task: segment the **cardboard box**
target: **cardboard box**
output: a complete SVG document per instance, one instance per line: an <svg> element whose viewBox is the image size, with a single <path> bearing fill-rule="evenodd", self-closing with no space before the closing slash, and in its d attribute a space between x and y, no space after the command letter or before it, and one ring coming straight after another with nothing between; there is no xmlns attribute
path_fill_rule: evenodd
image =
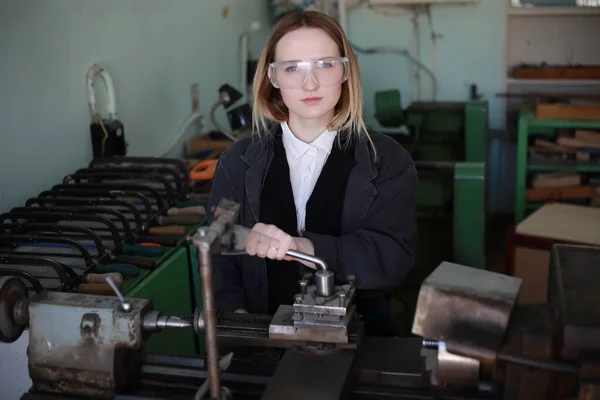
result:
<svg viewBox="0 0 600 400"><path fill-rule="evenodd" d="M591 207L557 203L551 203L542 206L519 224L509 237L509 250L512 254L509 258L509 274L524 279L518 301L521 304L532 304L547 303L547 293L550 252L552 245L556 243L587 245L600 245L600 209Z"/></svg>

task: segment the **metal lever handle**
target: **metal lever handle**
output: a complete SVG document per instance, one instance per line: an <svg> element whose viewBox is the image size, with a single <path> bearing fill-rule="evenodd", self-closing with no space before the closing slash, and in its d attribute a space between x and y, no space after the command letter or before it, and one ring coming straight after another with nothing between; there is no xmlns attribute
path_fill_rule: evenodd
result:
<svg viewBox="0 0 600 400"><path fill-rule="evenodd" d="M321 259L317 257L304 253L294 250L288 250L286 253L287 255L296 259L313 263L323 271L327 271L328 269L327 264Z"/></svg>
<svg viewBox="0 0 600 400"><path fill-rule="evenodd" d="M121 310L125 312L129 312L132 308L132 304L131 303L126 301L123 295L111 277L106 277L106 281L108 284L112 289L121 302Z"/></svg>

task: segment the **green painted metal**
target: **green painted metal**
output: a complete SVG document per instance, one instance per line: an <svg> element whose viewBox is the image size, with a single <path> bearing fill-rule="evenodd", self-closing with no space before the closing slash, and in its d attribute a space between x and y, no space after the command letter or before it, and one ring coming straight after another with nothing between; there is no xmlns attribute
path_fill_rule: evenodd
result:
<svg viewBox="0 0 600 400"><path fill-rule="evenodd" d="M453 245L454 261L460 264L482 269L486 268L485 248L486 226L486 164L482 162L455 163L454 176L453 228Z"/></svg>
<svg viewBox="0 0 600 400"><path fill-rule="evenodd" d="M191 245L188 248L188 254L189 262L192 278L192 300L195 309L201 309L203 305L202 298L202 288L200 276L199 265L198 251L195 246ZM205 350L205 337L203 333L195 336L198 352L200 354L204 354Z"/></svg>
<svg viewBox="0 0 600 400"><path fill-rule="evenodd" d="M465 121L464 126L465 136L465 161L474 162L486 162L488 154L488 102L484 100L470 101L465 103L464 113Z"/></svg>
<svg viewBox="0 0 600 400"><path fill-rule="evenodd" d="M529 135L535 133L553 135L556 129L600 129L600 122L590 121L562 120L540 119L536 118L535 113L530 109L526 108L521 110L518 123L516 183L515 190L515 224L520 223L524 219L528 212L537 208L535 204L526 202L527 178L527 172L538 172L547 171L566 172L570 171L577 172L600 172L600 165L596 164L582 162L564 163L557 165L544 164L528 165L528 143Z"/></svg>
<svg viewBox="0 0 600 400"><path fill-rule="evenodd" d="M399 90L388 90L386 91L380 91L375 93L375 106L376 114L375 116L381 126L388 128L393 128L401 126L404 122L404 114L401 105L401 95Z"/></svg>
<svg viewBox="0 0 600 400"><path fill-rule="evenodd" d="M191 316L193 312L192 303L192 289L188 250L185 246L170 251L167 257L163 256L159 267L150 273L144 271L144 276L135 280L137 284L124 285L124 295L127 297L144 298L152 300L155 309L166 315L186 317ZM197 340L192 329L175 329L153 334L145 344L145 349L151 352L166 354L180 355L193 354L197 353Z"/></svg>

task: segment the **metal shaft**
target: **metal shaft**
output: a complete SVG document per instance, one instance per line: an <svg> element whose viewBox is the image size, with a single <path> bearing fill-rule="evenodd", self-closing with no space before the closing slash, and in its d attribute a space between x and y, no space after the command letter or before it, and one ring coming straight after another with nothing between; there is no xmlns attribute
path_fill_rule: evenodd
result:
<svg viewBox="0 0 600 400"><path fill-rule="evenodd" d="M214 297L212 273L212 263L210 251L210 246L199 246L200 264L200 273L202 282L203 310L205 326L205 333L208 373L210 394L212 399L220 399L220 376L216 326L216 314L214 301Z"/></svg>
<svg viewBox="0 0 600 400"><path fill-rule="evenodd" d="M289 256L299 260L311 262L317 265L321 270L326 271L328 270L326 263L321 259L317 257L304 253L294 250L288 250L285 254Z"/></svg>

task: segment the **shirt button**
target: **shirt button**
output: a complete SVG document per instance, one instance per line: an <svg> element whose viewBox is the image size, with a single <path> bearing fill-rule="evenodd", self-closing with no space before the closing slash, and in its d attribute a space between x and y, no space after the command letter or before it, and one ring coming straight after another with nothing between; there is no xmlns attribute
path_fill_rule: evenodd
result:
<svg viewBox="0 0 600 400"><path fill-rule="evenodd" d="M309 179L308 177L305 177L304 180L305 183L308 183Z"/></svg>

